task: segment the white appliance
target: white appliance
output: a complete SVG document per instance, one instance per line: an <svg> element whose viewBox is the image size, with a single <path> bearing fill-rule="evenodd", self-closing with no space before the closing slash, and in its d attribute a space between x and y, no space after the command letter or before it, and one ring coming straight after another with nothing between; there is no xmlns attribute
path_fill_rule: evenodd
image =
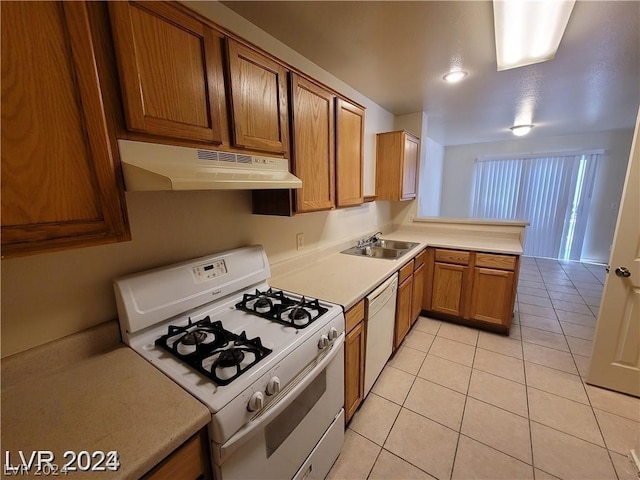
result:
<svg viewBox="0 0 640 480"><path fill-rule="evenodd" d="M269 288L266 281L271 272L262 246L254 246L200 258L116 279L115 290L123 340L133 349L210 408L212 419L209 426L213 467L216 480L243 479L324 478L340 452L344 436L343 390L344 386L344 314L340 306Z"/></svg>
<svg viewBox="0 0 640 480"><path fill-rule="evenodd" d="M302 187L302 181L289 172L289 163L287 159L184 147L127 140L118 140L121 161L127 191L195 190L244 189L296 189Z"/></svg>
<svg viewBox="0 0 640 480"><path fill-rule="evenodd" d="M398 283L397 273L391 277L370 294L366 299L367 310L368 314L367 327L366 354L365 374L364 387L366 396L378 377L392 353L393 347L396 304L396 295Z"/></svg>

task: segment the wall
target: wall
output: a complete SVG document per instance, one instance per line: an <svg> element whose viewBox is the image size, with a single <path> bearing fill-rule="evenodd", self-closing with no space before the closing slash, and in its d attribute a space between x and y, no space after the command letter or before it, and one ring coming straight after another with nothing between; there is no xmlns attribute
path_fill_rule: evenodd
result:
<svg viewBox="0 0 640 480"><path fill-rule="evenodd" d="M219 192L133 192L126 195L133 240L129 242L2 260L1 353L4 357L116 318L116 308L112 288L112 279L122 275L198 256L251 244L263 244L272 263L277 262L344 239L373 232L391 223L391 208L388 202L378 202L336 211L306 214L291 218L283 218L251 215L250 191ZM373 193L375 189L375 133L393 130L393 116L360 94L221 5L209 2L201 4L189 4L206 10L217 23L235 32L360 103L366 107L365 140L365 193ZM297 252L295 237L301 231L305 236L305 248Z"/></svg>
<svg viewBox="0 0 640 480"><path fill-rule="evenodd" d="M418 215L421 217L436 217L440 215L442 186L442 179L444 163L444 147L430 138L426 136L426 155L424 162L421 166L419 181L419 196Z"/></svg>
<svg viewBox="0 0 640 480"><path fill-rule="evenodd" d="M605 263L608 261L626 169L630 151L633 131L627 129L576 135L541 138L520 139L506 142L497 142L445 147L443 177L442 182L441 215L445 217L459 217L464 218L470 216L471 197L473 188L475 159L484 155L523 154L528 153L544 153L581 150L605 149L605 156L598 166L591 204L591 212L585 236L582 259L586 261Z"/></svg>

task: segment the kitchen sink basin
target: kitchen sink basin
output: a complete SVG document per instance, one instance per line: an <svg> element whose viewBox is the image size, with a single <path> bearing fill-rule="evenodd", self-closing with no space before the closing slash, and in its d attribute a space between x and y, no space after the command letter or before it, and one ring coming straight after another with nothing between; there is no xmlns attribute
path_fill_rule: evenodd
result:
<svg viewBox="0 0 640 480"><path fill-rule="evenodd" d="M365 246L356 246L340 252L344 254L376 258L391 259L395 260L403 255L413 248L419 245L419 243L398 241L392 240L380 239L375 242Z"/></svg>
<svg viewBox="0 0 640 480"><path fill-rule="evenodd" d="M409 242L397 241L393 240L381 239L372 244L372 245L376 247L380 247L390 249L403 250L407 251L417 246L419 243Z"/></svg>
<svg viewBox="0 0 640 480"><path fill-rule="evenodd" d="M367 257L389 259L396 259L403 255L406 252L403 250L393 249L370 245L371 246L359 247L353 247L343 251L341 253L359 256L363 256Z"/></svg>

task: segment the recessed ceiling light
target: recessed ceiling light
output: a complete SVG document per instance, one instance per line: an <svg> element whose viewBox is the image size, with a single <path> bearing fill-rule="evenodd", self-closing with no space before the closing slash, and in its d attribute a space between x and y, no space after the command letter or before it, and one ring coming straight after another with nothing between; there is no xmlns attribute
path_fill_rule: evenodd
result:
<svg viewBox="0 0 640 480"><path fill-rule="evenodd" d="M523 136L529 133L534 126L535 125L529 124L527 125L519 125L510 127L510 129L515 136Z"/></svg>
<svg viewBox="0 0 640 480"><path fill-rule="evenodd" d="M453 83L457 82L465 78L468 74L468 72L460 70L456 70L458 71L453 71L446 74L442 77L446 82Z"/></svg>
<svg viewBox="0 0 640 480"><path fill-rule="evenodd" d="M497 58L497 70L500 71L537 63L553 59L557 50L576 0L543 0L533 1L511 0L494 0L493 4L496 48Z"/></svg>

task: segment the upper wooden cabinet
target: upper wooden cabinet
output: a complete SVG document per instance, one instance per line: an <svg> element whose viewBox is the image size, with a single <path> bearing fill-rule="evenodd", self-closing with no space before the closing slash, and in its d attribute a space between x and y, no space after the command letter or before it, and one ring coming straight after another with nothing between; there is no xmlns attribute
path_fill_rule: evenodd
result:
<svg viewBox="0 0 640 480"><path fill-rule="evenodd" d="M377 134L376 151L377 162L376 167L376 192L377 200L408 200L416 197L417 185L417 175L419 151L419 139L407 131L396 131Z"/></svg>
<svg viewBox="0 0 640 480"><path fill-rule="evenodd" d="M302 180L303 188L295 190L257 190L252 193L253 213L289 216L295 214L363 204L363 177L364 113L363 108L339 97L329 89L301 75L291 73L291 102L292 146L291 157L292 173Z"/></svg>
<svg viewBox="0 0 640 480"><path fill-rule="evenodd" d="M118 159L114 151L101 90L101 82L87 4L83 2L1 2L2 140L1 168L2 254L8 256L125 240L130 239L121 179L118 175Z"/></svg>
<svg viewBox="0 0 640 480"><path fill-rule="evenodd" d="M323 87L296 74L292 74L292 140L292 172L303 181L303 188L294 191L297 213L331 209L335 206L335 175L334 164L335 152L334 117L334 95Z"/></svg>
<svg viewBox="0 0 640 480"><path fill-rule="evenodd" d="M336 144L337 148L336 155L336 207L343 207L353 206L362 204L364 200L363 191L364 136L364 109L340 98L336 98Z"/></svg>
<svg viewBox="0 0 640 480"><path fill-rule="evenodd" d="M228 76L229 80L232 139L233 146L240 148L286 155L289 150L289 130L287 84L288 71L282 65L251 48L233 39L227 39Z"/></svg>
<svg viewBox="0 0 640 480"><path fill-rule="evenodd" d="M118 1L109 3L109 7L121 85L126 123L129 130L157 136L217 144L222 143L225 102L222 55L222 36L196 19L167 3L159 2L132 2Z"/></svg>

